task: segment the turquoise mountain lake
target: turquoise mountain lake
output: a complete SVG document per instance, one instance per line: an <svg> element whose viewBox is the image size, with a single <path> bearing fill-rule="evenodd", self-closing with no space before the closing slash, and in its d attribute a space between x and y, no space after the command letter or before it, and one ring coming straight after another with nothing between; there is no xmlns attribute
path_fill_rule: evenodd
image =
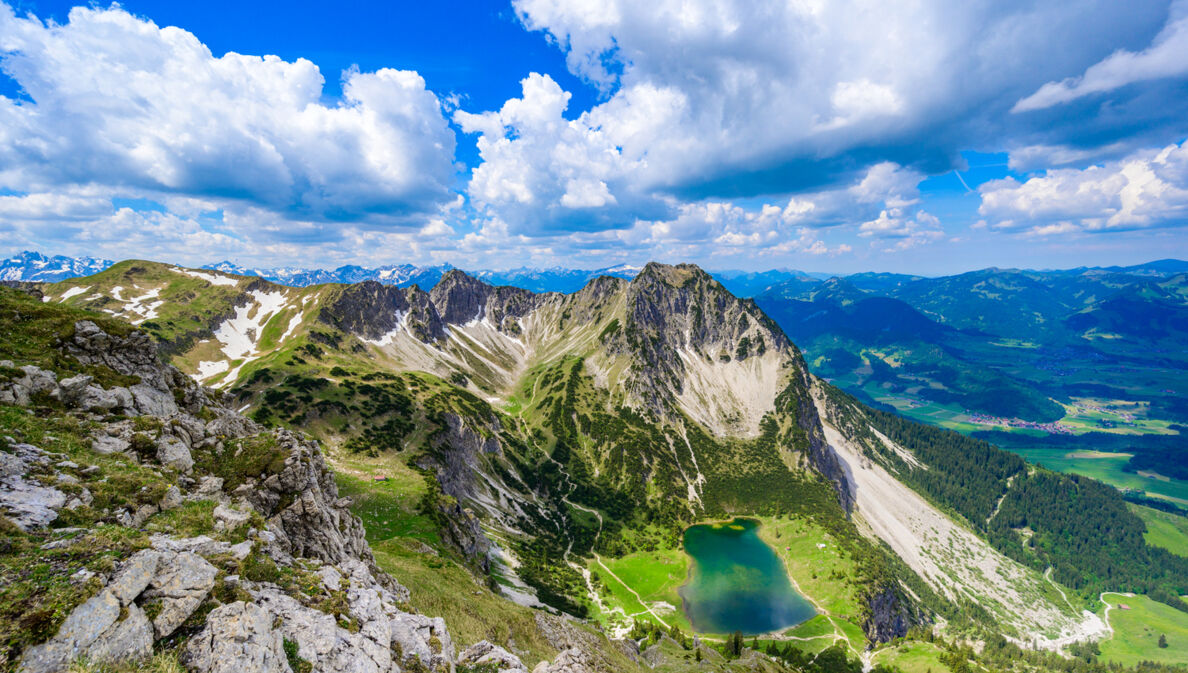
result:
<svg viewBox="0 0 1188 673"><path fill-rule="evenodd" d="M696 631L707 633L729 633L740 631L748 635L768 632L792 626L808 619L816 614L814 607L792 587L783 564L773 549L759 538L757 520L736 519L728 523L695 525L686 530L683 545L693 561L689 581L679 589L686 614Z"/></svg>

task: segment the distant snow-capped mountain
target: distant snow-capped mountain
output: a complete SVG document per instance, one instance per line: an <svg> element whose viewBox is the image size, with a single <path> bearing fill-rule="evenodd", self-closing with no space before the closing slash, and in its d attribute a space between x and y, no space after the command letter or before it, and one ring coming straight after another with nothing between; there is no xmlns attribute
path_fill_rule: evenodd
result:
<svg viewBox="0 0 1188 673"><path fill-rule="evenodd" d="M322 269L306 269L289 267L273 268L252 268L240 266L229 261L214 263L201 268L233 274L260 277L284 285L299 287L328 283L353 283L372 280L388 285L403 287L418 285L425 289L434 286L452 266L448 264L422 267L408 264L382 266L374 269L353 265L345 265L332 270Z"/></svg>
<svg viewBox="0 0 1188 673"><path fill-rule="evenodd" d="M424 289L434 287L453 266L448 264L429 266L420 266L408 264L389 265L372 268L349 265L332 270L287 268L264 269L243 267L227 261L206 265L205 269L240 275L255 276L286 285L300 287L324 283L354 283L371 280L387 285L402 287L417 285ZM493 285L509 285L537 292L575 292L595 277L608 275L631 280L638 274L640 267L621 265L597 270L568 269L561 267L542 269L523 268L503 271L487 270L471 270L469 274Z"/></svg>
<svg viewBox="0 0 1188 673"><path fill-rule="evenodd" d="M114 262L110 260L87 257L76 258L63 256L48 257L40 253L32 251L24 251L0 262L0 281L28 281L55 282L69 278L90 275L102 271L111 266Z"/></svg>

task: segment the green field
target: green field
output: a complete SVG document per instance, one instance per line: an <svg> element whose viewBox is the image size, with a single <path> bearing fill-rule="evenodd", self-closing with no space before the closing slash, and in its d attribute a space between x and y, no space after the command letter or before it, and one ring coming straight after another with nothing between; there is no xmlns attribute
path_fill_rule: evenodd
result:
<svg viewBox="0 0 1188 673"><path fill-rule="evenodd" d="M603 589L603 601L613 614L600 615L600 622L622 621L615 608L621 609L624 615L635 618L653 619L653 613L670 626L676 624L687 633L693 633L692 628L681 607L682 603L678 590L688 577L689 557L680 548L647 552L638 552L616 559L602 557L605 568L596 560L588 560L587 567L596 575Z"/></svg>
<svg viewBox="0 0 1188 673"><path fill-rule="evenodd" d="M926 642L904 642L897 645L887 646L876 651L872 659L872 663L893 666L906 673L949 673L949 668L939 660L942 650L934 644Z"/></svg>
<svg viewBox="0 0 1188 673"><path fill-rule="evenodd" d="M1114 631L1113 636L1100 644L1103 660L1131 666L1143 661L1154 661L1163 663L1188 664L1188 614L1181 612L1143 596L1126 596L1121 594L1107 593L1102 598L1113 607L1109 612L1109 622ZM1162 649L1156 645L1161 634L1166 637L1168 647ZM1131 608L1126 610L1118 608L1123 604Z"/></svg>
<svg viewBox="0 0 1188 673"><path fill-rule="evenodd" d="M1147 532L1144 537L1147 543L1153 546L1161 547L1179 555L1188 557L1188 517L1179 516L1145 507L1135 505L1131 505L1131 509L1143 520L1147 527Z"/></svg>

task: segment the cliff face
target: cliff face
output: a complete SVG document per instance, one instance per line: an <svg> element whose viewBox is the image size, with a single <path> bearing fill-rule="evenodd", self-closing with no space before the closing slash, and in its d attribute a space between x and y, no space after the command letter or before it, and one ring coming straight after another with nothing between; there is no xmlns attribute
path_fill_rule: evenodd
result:
<svg viewBox="0 0 1188 673"><path fill-rule="evenodd" d="M435 342L445 337L444 324L428 294L416 287L406 288L384 285L374 281L366 281L355 285L348 286L326 307L319 313L319 320L345 332L369 340L377 340L405 325L416 338L425 343Z"/></svg>
<svg viewBox="0 0 1188 673"><path fill-rule="evenodd" d="M909 629L922 620L914 617L902 598L890 587L884 587L867 598L868 615L862 625L864 631L873 642L884 643L906 635Z"/></svg>
<svg viewBox="0 0 1188 673"><path fill-rule="evenodd" d="M430 298L444 322L454 325L460 325L477 320L487 320L500 331L517 335L520 331L517 320L524 317L550 299L553 295L535 293L515 287L495 287L482 282L455 268L446 273L430 292Z"/></svg>

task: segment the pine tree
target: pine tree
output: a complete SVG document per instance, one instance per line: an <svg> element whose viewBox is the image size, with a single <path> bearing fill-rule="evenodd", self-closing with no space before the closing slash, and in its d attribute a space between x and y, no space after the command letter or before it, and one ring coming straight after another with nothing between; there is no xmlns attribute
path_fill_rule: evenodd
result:
<svg viewBox="0 0 1188 673"><path fill-rule="evenodd" d="M1160 634L1158 641L1158 648L1168 648L1168 642L1165 634Z"/></svg>

